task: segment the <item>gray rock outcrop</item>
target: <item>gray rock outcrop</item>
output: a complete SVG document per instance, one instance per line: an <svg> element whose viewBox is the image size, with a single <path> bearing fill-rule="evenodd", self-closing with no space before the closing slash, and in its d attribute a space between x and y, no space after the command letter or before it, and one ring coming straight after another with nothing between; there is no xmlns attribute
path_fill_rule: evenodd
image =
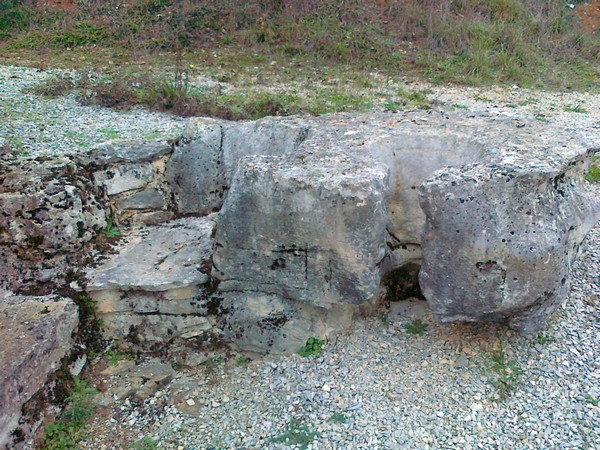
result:
<svg viewBox="0 0 600 450"><path fill-rule="evenodd" d="M0 447L12 448L17 437L24 438L39 426L39 420L32 424L20 423L23 405L31 399L33 395L43 388L49 376L59 368L61 359L69 352L72 342L72 335L78 323L77 307L71 300L58 297L34 297L16 296L6 291L0 291L0 358Z"/></svg>
<svg viewBox="0 0 600 450"><path fill-rule="evenodd" d="M307 129L302 123L296 124L292 121L280 121L268 118L254 122L231 123L223 121L207 119L196 119L189 124L166 168L166 179L171 189L177 211L181 214L206 214L219 210L230 187L232 177L236 170L238 161L241 157L251 155L282 155L293 152L306 138Z"/></svg>
<svg viewBox="0 0 600 450"><path fill-rule="evenodd" d="M422 240L423 262L420 274L420 286L436 318L442 322L469 321L475 322L506 321L516 330L531 333L539 331L550 314L569 297L570 285L570 270L585 236L600 218L600 203L586 194L583 177L591 159L591 152L581 151L574 154L545 160L540 156L537 163L513 159L494 165L476 164L444 171L422 185L421 204L427 217Z"/></svg>

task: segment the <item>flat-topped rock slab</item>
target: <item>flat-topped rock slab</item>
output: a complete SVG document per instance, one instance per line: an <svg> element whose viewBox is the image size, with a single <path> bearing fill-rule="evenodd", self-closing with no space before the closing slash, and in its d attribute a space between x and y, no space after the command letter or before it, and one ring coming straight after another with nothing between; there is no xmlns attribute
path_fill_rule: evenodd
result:
<svg viewBox="0 0 600 450"><path fill-rule="evenodd" d="M209 300L206 295L204 285L208 283L212 264L214 216L184 218L135 231L127 236L115 255L96 267L87 270L87 290L92 299L96 301L108 334L116 338L128 338L137 342L160 342L176 337L192 337L211 328L206 316Z"/></svg>
<svg viewBox="0 0 600 450"><path fill-rule="evenodd" d="M147 227L128 236L127 241L118 252L107 261L96 267L88 270L88 280L87 289L92 292L109 289L130 290L139 290L155 292L200 285L207 282L210 268L205 266L212 254L212 245L211 235L215 224L211 216L201 218L186 218L175 220L159 226Z"/></svg>

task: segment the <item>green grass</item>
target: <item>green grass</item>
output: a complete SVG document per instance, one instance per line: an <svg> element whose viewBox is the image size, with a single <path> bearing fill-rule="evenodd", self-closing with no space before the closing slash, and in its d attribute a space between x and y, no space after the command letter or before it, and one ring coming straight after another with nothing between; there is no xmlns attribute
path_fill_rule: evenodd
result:
<svg viewBox="0 0 600 450"><path fill-rule="evenodd" d="M500 401L506 400L514 391L517 387L523 372L521 368L513 361L508 359L504 350L501 349L489 355L489 362L488 367L484 369L484 373L490 380L496 391L496 399Z"/></svg>
<svg viewBox="0 0 600 450"><path fill-rule="evenodd" d="M600 404L600 400L599 400L595 397L592 395L588 393L585 398L587 403L588 403L594 406L598 406Z"/></svg>
<svg viewBox="0 0 600 450"><path fill-rule="evenodd" d="M405 325L405 329L409 334L421 336L427 331L428 325L424 323L419 319L417 319Z"/></svg>
<svg viewBox="0 0 600 450"><path fill-rule="evenodd" d="M569 112L584 114L588 114L586 113L590 112L586 109L580 104L572 104L568 105L565 105L563 108L564 111Z"/></svg>
<svg viewBox="0 0 600 450"><path fill-rule="evenodd" d="M248 73L256 68L267 73L264 82L272 75L280 79L317 78L316 67L363 74L360 84L364 87L375 85L369 74L374 71L390 75L425 77L434 82L455 82L463 84L518 84L523 86L580 89L594 89L599 73L597 59L600 48L600 36L585 32L571 9L561 0L442 0L435 2L365 2L361 0L321 0L292 2L251 0L207 0L200 2L169 0L149 0L80 2L75 12L27 8L21 0L3 0L0 4L0 50L5 57L11 58L32 52L30 60L52 62L67 66L90 64L107 68L107 60L117 65L140 62L161 68L175 53L186 62L213 74L222 81L248 80Z"/></svg>
<svg viewBox="0 0 600 450"><path fill-rule="evenodd" d="M536 342L541 345L547 344L548 343L552 343L556 342L556 338L547 334L542 332L543 333L539 333L536 337Z"/></svg>
<svg viewBox="0 0 600 450"><path fill-rule="evenodd" d="M292 420L285 431L280 435L271 439L272 443L282 443L291 446L298 446L295 448L306 449L313 440L317 436L317 432L311 430L305 425L299 425L296 421Z"/></svg>
<svg viewBox="0 0 600 450"><path fill-rule="evenodd" d="M323 353L323 349L324 341L313 337L308 338L306 344L298 352L302 357L317 356L321 355Z"/></svg>
<svg viewBox="0 0 600 450"><path fill-rule="evenodd" d="M74 449L78 448L76 444L84 438L83 429L85 425L92 416L95 406L93 402L93 397L99 392L97 389L89 387L86 381L75 378L73 390L68 398L66 406L58 418L52 423L46 426L42 448L46 450L57 450Z"/></svg>
<svg viewBox="0 0 600 450"><path fill-rule="evenodd" d="M335 413L329 417L328 422L332 423L343 424L347 422L347 416L343 413Z"/></svg>

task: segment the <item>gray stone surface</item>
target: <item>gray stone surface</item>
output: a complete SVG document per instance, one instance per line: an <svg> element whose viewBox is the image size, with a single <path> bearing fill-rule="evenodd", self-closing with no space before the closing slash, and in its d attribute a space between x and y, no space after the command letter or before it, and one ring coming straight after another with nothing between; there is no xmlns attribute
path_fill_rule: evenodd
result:
<svg viewBox="0 0 600 450"><path fill-rule="evenodd" d="M369 167L343 155L333 154L327 158L301 163L276 157L247 157L242 160L218 220L213 276L219 279L220 291L257 291L323 307L329 307L334 304L361 304L372 298L380 283L379 263L385 255L385 227L387 220L384 197L387 184L387 169L374 163Z"/></svg>
<svg viewBox="0 0 600 450"><path fill-rule="evenodd" d="M165 201L161 192L156 189L148 189L130 195L125 197L121 197L114 203L118 210L157 210L165 208Z"/></svg>
<svg viewBox="0 0 600 450"><path fill-rule="evenodd" d="M38 391L43 388L49 376L59 368L61 359L71 350L72 334L78 323L77 307L71 300L58 297L34 297L16 296L6 291L0 291L0 356L0 447L11 447L11 433L18 427L22 406ZM25 430L26 434L32 430Z"/></svg>
<svg viewBox="0 0 600 450"><path fill-rule="evenodd" d="M237 167L237 163L240 158L247 155L282 155L294 151L306 137L307 128L302 125L297 125L290 121L282 121L272 118L266 118L255 122L241 122L233 123L208 119L197 119L189 124L166 168L166 178L171 187L178 212L182 214L205 214L218 210L221 206L231 183L231 178Z"/></svg>
<svg viewBox="0 0 600 450"><path fill-rule="evenodd" d="M165 142L149 141L127 140L113 140L94 146L88 151L81 153L77 156L77 162L84 166L101 167L122 163L140 163L155 160L172 152L172 146Z"/></svg>
<svg viewBox="0 0 600 450"><path fill-rule="evenodd" d="M88 271L88 291L93 292L114 289L125 291L138 290L153 292L200 285L207 282L210 266L205 266L212 253L212 242L210 238L214 224L210 217L178 219L162 226L152 227L136 232L129 236L129 240L118 253L101 265Z"/></svg>
<svg viewBox="0 0 600 450"><path fill-rule="evenodd" d="M122 193L142 188L149 184L155 177L153 164L147 163L117 165L105 170L99 171L94 173L94 181L96 186L104 190L108 196L113 196Z"/></svg>
<svg viewBox="0 0 600 450"><path fill-rule="evenodd" d="M587 194L584 179L592 155L591 151L568 155L553 155L544 160L541 156L535 161L519 161L509 157L495 165L474 164L458 169L446 170L424 184L421 190L421 204L427 218L422 240L423 263L420 275L421 287L437 319L443 322L464 321L508 321L511 327L520 331L532 333L540 330L551 313L569 297L572 264L578 255L580 243L600 218L600 202Z"/></svg>
<svg viewBox="0 0 600 450"><path fill-rule="evenodd" d="M322 339L329 338L351 328L353 321L353 317L357 310L354 305L336 305L329 309L317 307L304 303L283 299L278 296L256 292L226 292L221 306L224 336L227 340L236 343L241 350L260 353L267 352L276 354L297 353L301 347L305 345L308 338L315 337Z"/></svg>
<svg viewBox="0 0 600 450"><path fill-rule="evenodd" d="M115 338L144 343L165 342L175 337L190 338L210 329L211 325L206 317L208 297L203 287L209 280L213 247L212 236L214 224L213 217L195 218L190 217L173 221L163 225L139 230L130 235L118 253L100 265L87 271L88 282L87 287L91 297L96 301L104 322L106 332Z"/></svg>

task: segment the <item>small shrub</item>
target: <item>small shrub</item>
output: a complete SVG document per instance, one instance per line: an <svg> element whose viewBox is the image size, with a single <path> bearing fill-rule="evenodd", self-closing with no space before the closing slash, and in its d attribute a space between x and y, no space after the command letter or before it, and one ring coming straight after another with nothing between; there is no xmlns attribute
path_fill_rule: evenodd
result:
<svg viewBox="0 0 600 450"><path fill-rule="evenodd" d="M600 166L595 164L592 164L586 176L586 180L590 182L600 182Z"/></svg>
<svg viewBox="0 0 600 450"><path fill-rule="evenodd" d="M504 350L500 349L490 355L490 363L488 368L484 369L484 373L490 378L491 382L496 389L497 397L498 400L502 401L507 399L517 386L521 375L523 371L515 362L508 360Z"/></svg>
<svg viewBox="0 0 600 450"><path fill-rule="evenodd" d="M536 342L541 345L545 345L544 344L556 342L556 338L547 334L542 332L543 333L539 333L536 337Z"/></svg>
<svg viewBox="0 0 600 450"><path fill-rule="evenodd" d="M74 87L73 81L69 75L64 74L50 77L46 79L42 82L28 89L25 89L24 92L46 97L51 98L62 96L72 91Z"/></svg>
<svg viewBox="0 0 600 450"><path fill-rule="evenodd" d="M317 338L312 337L307 339L306 345L302 347L299 351L300 356L304 357L313 356L317 356L323 353L323 349L324 341Z"/></svg>
<svg viewBox="0 0 600 450"><path fill-rule="evenodd" d="M405 325L405 329L409 334L421 336L427 331L428 325L424 323L419 319L416 319L411 322L410 323Z"/></svg>
<svg viewBox="0 0 600 450"><path fill-rule="evenodd" d="M158 448L157 442L151 438L147 436L142 439L133 443L128 446L128 450L154 450Z"/></svg>

